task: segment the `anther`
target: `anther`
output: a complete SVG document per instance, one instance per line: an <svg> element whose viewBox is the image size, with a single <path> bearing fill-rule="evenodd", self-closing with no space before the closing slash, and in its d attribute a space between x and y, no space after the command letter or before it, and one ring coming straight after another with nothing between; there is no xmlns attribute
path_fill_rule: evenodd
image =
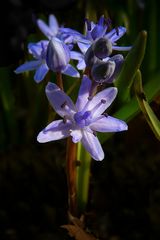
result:
<svg viewBox="0 0 160 240"><path fill-rule="evenodd" d="M106 102L106 100L105 99L101 99L101 103L105 104Z"/></svg>
<svg viewBox="0 0 160 240"><path fill-rule="evenodd" d="M119 29L120 28L116 27L115 26L116 33L119 37Z"/></svg>
<svg viewBox="0 0 160 240"><path fill-rule="evenodd" d="M105 111L102 115L105 115L103 116L108 117L108 115Z"/></svg>
<svg viewBox="0 0 160 240"><path fill-rule="evenodd" d="M97 136L97 135L96 131L93 131L93 134L96 138Z"/></svg>
<svg viewBox="0 0 160 240"><path fill-rule="evenodd" d="M65 124L67 121L67 117L65 115L63 118L63 123Z"/></svg>
<svg viewBox="0 0 160 240"><path fill-rule="evenodd" d="M67 104L66 100L61 106L61 108L65 108L65 107Z"/></svg>

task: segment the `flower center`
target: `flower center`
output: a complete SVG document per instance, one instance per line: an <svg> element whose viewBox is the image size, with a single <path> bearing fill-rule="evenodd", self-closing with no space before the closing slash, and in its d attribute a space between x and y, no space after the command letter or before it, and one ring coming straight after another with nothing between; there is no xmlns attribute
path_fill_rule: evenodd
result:
<svg viewBox="0 0 160 240"><path fill-rule="evenodd" d="M83 110L74 114L74 119L77 125L81 128L83 128L90 125L92 121L96 120L94 118L95 111L96 112L101 105L106 103L106 100L105 99L101 99L91 110L87 110L88 106L91 101L90 99L86 104L86 105Z"/></svg>

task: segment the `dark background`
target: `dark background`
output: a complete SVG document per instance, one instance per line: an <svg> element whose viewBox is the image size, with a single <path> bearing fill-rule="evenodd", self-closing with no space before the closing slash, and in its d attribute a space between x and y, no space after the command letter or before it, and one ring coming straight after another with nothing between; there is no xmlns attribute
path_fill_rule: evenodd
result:
<svg viewBox="0 0 160 240"><path fill-rule="evenodd" d="M0 240L31 240L70 239L65 231L59 227L67 222L67 187L65 169L65 151L66 141L62 140L55 143L39 144L35 141L37 134L46 124L48 117L48 104L43 91L46 82L37 85L33 80L32 73L26 76L14 75L14 69L28 58L26 46L30 39L40 39L41 35L36 26L36 19L42 17L46 19L50 13L55 14L59 22L82 32L87 9L88 1L64 0L65 1L37 0L33 1L7 0L0 9L0 27L1 31L0 44L0 92L1 96L0 109ZM93 234L101 239L110 240L158 240L160 236L160 158L159 143L141 113L129 122L129 130L124 133L116 134L103 145L106 156L103 162L92 161L91 176L90 197L86 212L86 226ZM160 27L158 21L159 2L155 1L91 1L91 6L93 13L97 12L97 17L104 13L107 9L114 26L124 23L125 16L129 22L128 34L123 39L128 45L133 43L139 31L145 29L149 32L146 54L141 68L145 83L149 72L159 71L159 55L160 49L159 45ZM158 95L150 104L159 118L160 116L160 99ZM156 16L153 20L151 14Z"/></svg>

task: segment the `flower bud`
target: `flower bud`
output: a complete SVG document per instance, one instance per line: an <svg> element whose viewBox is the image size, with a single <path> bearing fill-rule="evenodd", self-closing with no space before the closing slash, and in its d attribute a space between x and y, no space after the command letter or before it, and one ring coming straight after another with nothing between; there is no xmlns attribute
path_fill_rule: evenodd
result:
<svg viewBox="0 0 160 240"><path fill-rule="evenodd" d="M92 48L92 44L87 50L84 56L84 61L85 59L86 66L91 68L96 61L97 59L97 57L96 57Z"/></svg>
<svg viewBox="0 0 160 240"><path fill-rule="evenodd" d="M114 61L116 66L115 65L115 70L111 77L112 78L109 78L107 82L110 83L112 83L120 72L124 61L124 59L123 55L119 54L115 55L109 59L111 60L109 61Z"/></svg>
<svg viewBox="0 0 160 240"><path fill-rule="evenodd" d="M93 51L96 57L100 59L103 59L109 56L112 52L112 44L110 40L106 38L102 38L98 39L94 44L93 47Z"/></svg>
<svg viewBox="0 0 160 240"><path fill-rule="evenodd" d="M111 78L115 70L115 67L116 65L114 61L108 60L107 62L99 61L95 64L93 66L91 70L91 74L95 82L101 83L106 82Z"/></svg>
<svg viewBox="0 0 160 240"><path fill-rule="evenodd" d="M47 48L46 61L48 66L52 71L57 72L61 71L62 70L66 67L69 62L70 58L69 50L67 46L58 39L54 37L50 40Z"/></svg>

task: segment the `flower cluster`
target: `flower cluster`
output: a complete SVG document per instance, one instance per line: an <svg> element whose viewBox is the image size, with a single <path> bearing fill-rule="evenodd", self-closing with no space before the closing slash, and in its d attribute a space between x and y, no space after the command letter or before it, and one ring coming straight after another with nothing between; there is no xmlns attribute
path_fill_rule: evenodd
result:
<svg viewBox="0 0 160 240"><path fill-rule="evenodd" d="M129 51L131 47L123 47L117 46L117 40L121 38L126 32L126 28L121 26L113 29L109 31L111 22L102 15L97 23L85 19L85 24L86 30L84 35L70 28L66 28L59 25L54 15L50 15L48 25L42 20L38 18L37 24L42 33L46 36L47 40L42 40L36 43L28 43L28 52L33 56L34 60L26 62L17 68L14 72L19 73L27 71L35 70L34 80L38 83L42 81L50 69L54 72L65 74L77 78L81 77L79 71L82 71L83 75L76 103L75 106L70 98L67 94L55 84L50 82L46 85L46 94L49 101L53 108L62 118L62 120L57 120L52 122L42 131L38 135L37 140L42 143L57 140L71 136L74 143L81 141L94 160L102 160L105 156L95 132L114 132L127 130L127 126L125 122L107 115L105 111L113 101L117 94L117 88L113 87L106 88L101 91L96 93L98 85L113 82L119 72L124 61L123 54L114 54L114 51ZM77 65L77 69L70 64L70 60L74 60L78 61Z"/></svg>

